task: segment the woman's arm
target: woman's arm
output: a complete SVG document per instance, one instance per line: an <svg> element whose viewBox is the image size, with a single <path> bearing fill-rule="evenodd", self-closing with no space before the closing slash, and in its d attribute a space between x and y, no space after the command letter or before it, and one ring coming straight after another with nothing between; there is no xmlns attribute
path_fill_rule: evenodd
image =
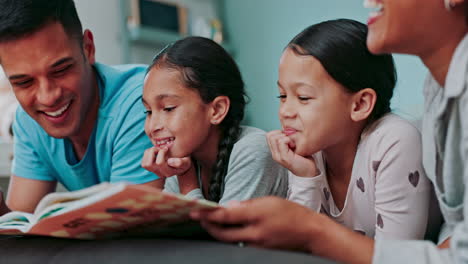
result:
<svg viewBox="0 0 468 264"><path fill-rule="evenodd" d="M319 214L300 205L277 197L264 197L235 204L227 208L223 208L213 211L205 211L191 212L192 219L201 220L203 226L216 238L228 242L244 242L249 246L304 251L315 255L333 259L340 262L349 263L371 263L373 252L373 243L372 239L350 230L332 220L323 214Z"/></svg>

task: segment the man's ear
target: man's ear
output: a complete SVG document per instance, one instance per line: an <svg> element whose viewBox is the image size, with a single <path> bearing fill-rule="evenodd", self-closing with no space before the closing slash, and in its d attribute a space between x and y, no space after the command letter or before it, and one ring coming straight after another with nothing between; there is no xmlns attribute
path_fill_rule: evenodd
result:
<svg viewBox="0 0 468 264"><path fill-rule="evenodd" d="M221 123L224 119L228 112L230 107L230 99L226 96L217 96L210 104L210 121L213 125L217 125Z"/></svg>
<svg viewBox="0 0 468 264"><path fill-rule="evenodd" d="M87 58L89 63L92 65L95 63L95 51L94 38L92 33L90 30L86 29L84 32L83 37L83 49L85 57Z"/></svg>
<svg viewBox="0 0 468 264"><path fill-rule="evenodd" d="M351 119L356 122L365 120L369 117L373 110L377 99L376 93L373 89L369 88L364 88L366 89L361 90L353 95L353 101L351 107Z"/></svg>

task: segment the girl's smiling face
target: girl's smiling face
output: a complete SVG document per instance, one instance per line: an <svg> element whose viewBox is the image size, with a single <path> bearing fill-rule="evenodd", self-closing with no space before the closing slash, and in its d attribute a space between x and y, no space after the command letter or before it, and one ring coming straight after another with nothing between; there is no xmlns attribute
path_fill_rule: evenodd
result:
<svg viewBox="0 0 468 264"><path fill-rule="evenodd" d="M180 72L176 70L162 67L154 67L148 74L144 82L143 97L143 103L146 109L147 113L145 124L145 131L155 147L161 148L167 145L170 146L168 154L169 157L185 157L200 149L209 138L211 126L209 112L209 104L205 104L196 90L188 88L184 85Z"/></svg>
<svg viewBox="0 0 468 264"><path fill-rule="evenodd" d="M326 71L318 60L312 56L304 56L296 54L291 48L287 48L282 55L279 67L279 78L278 82L281 104L280 102L279 116L283 131L295 143L290 147L294 148L296 153L302 156L307 156L319 151L335 146L344 140L347 136L349 131L353 126L353 122L350 116L352 105L353 94L347 92L344 87L334 80Z"/></svg>

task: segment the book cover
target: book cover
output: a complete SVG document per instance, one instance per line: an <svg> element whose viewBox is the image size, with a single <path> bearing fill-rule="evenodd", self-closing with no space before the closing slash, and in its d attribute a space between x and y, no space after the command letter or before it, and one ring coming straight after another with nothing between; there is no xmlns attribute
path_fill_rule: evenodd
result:
<svg viewBox="0 0 468 264"><path fill-rule="evenodd" d="M182 195L168 193L149 186L120 183L112 184L104 183L74 192L62 193L53 193L46 196L41 200L33 214L18 212L11 212L0 217L0 234L25 234L80 239L92 239L109 238L128 233L134 229L144 233L146 228L154 230L175 224L179 224L190 220L189 214L192 209L207 209L216 208L220 205L209 201L190 199Z"/></svg>

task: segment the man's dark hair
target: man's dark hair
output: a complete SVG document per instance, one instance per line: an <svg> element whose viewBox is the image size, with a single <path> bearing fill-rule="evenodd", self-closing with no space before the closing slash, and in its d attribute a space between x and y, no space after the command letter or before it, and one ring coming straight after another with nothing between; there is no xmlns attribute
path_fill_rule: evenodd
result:
<svg viewBox="0 0 468 264"><path fill-rule="evenodd" d="M20 39L36 32L48 24L57 22L61 24L69 37L76 38L81 44L82 36L82 26L77 13L75 5L73 0L0 0L0 42L5 42Z"/></svg>

